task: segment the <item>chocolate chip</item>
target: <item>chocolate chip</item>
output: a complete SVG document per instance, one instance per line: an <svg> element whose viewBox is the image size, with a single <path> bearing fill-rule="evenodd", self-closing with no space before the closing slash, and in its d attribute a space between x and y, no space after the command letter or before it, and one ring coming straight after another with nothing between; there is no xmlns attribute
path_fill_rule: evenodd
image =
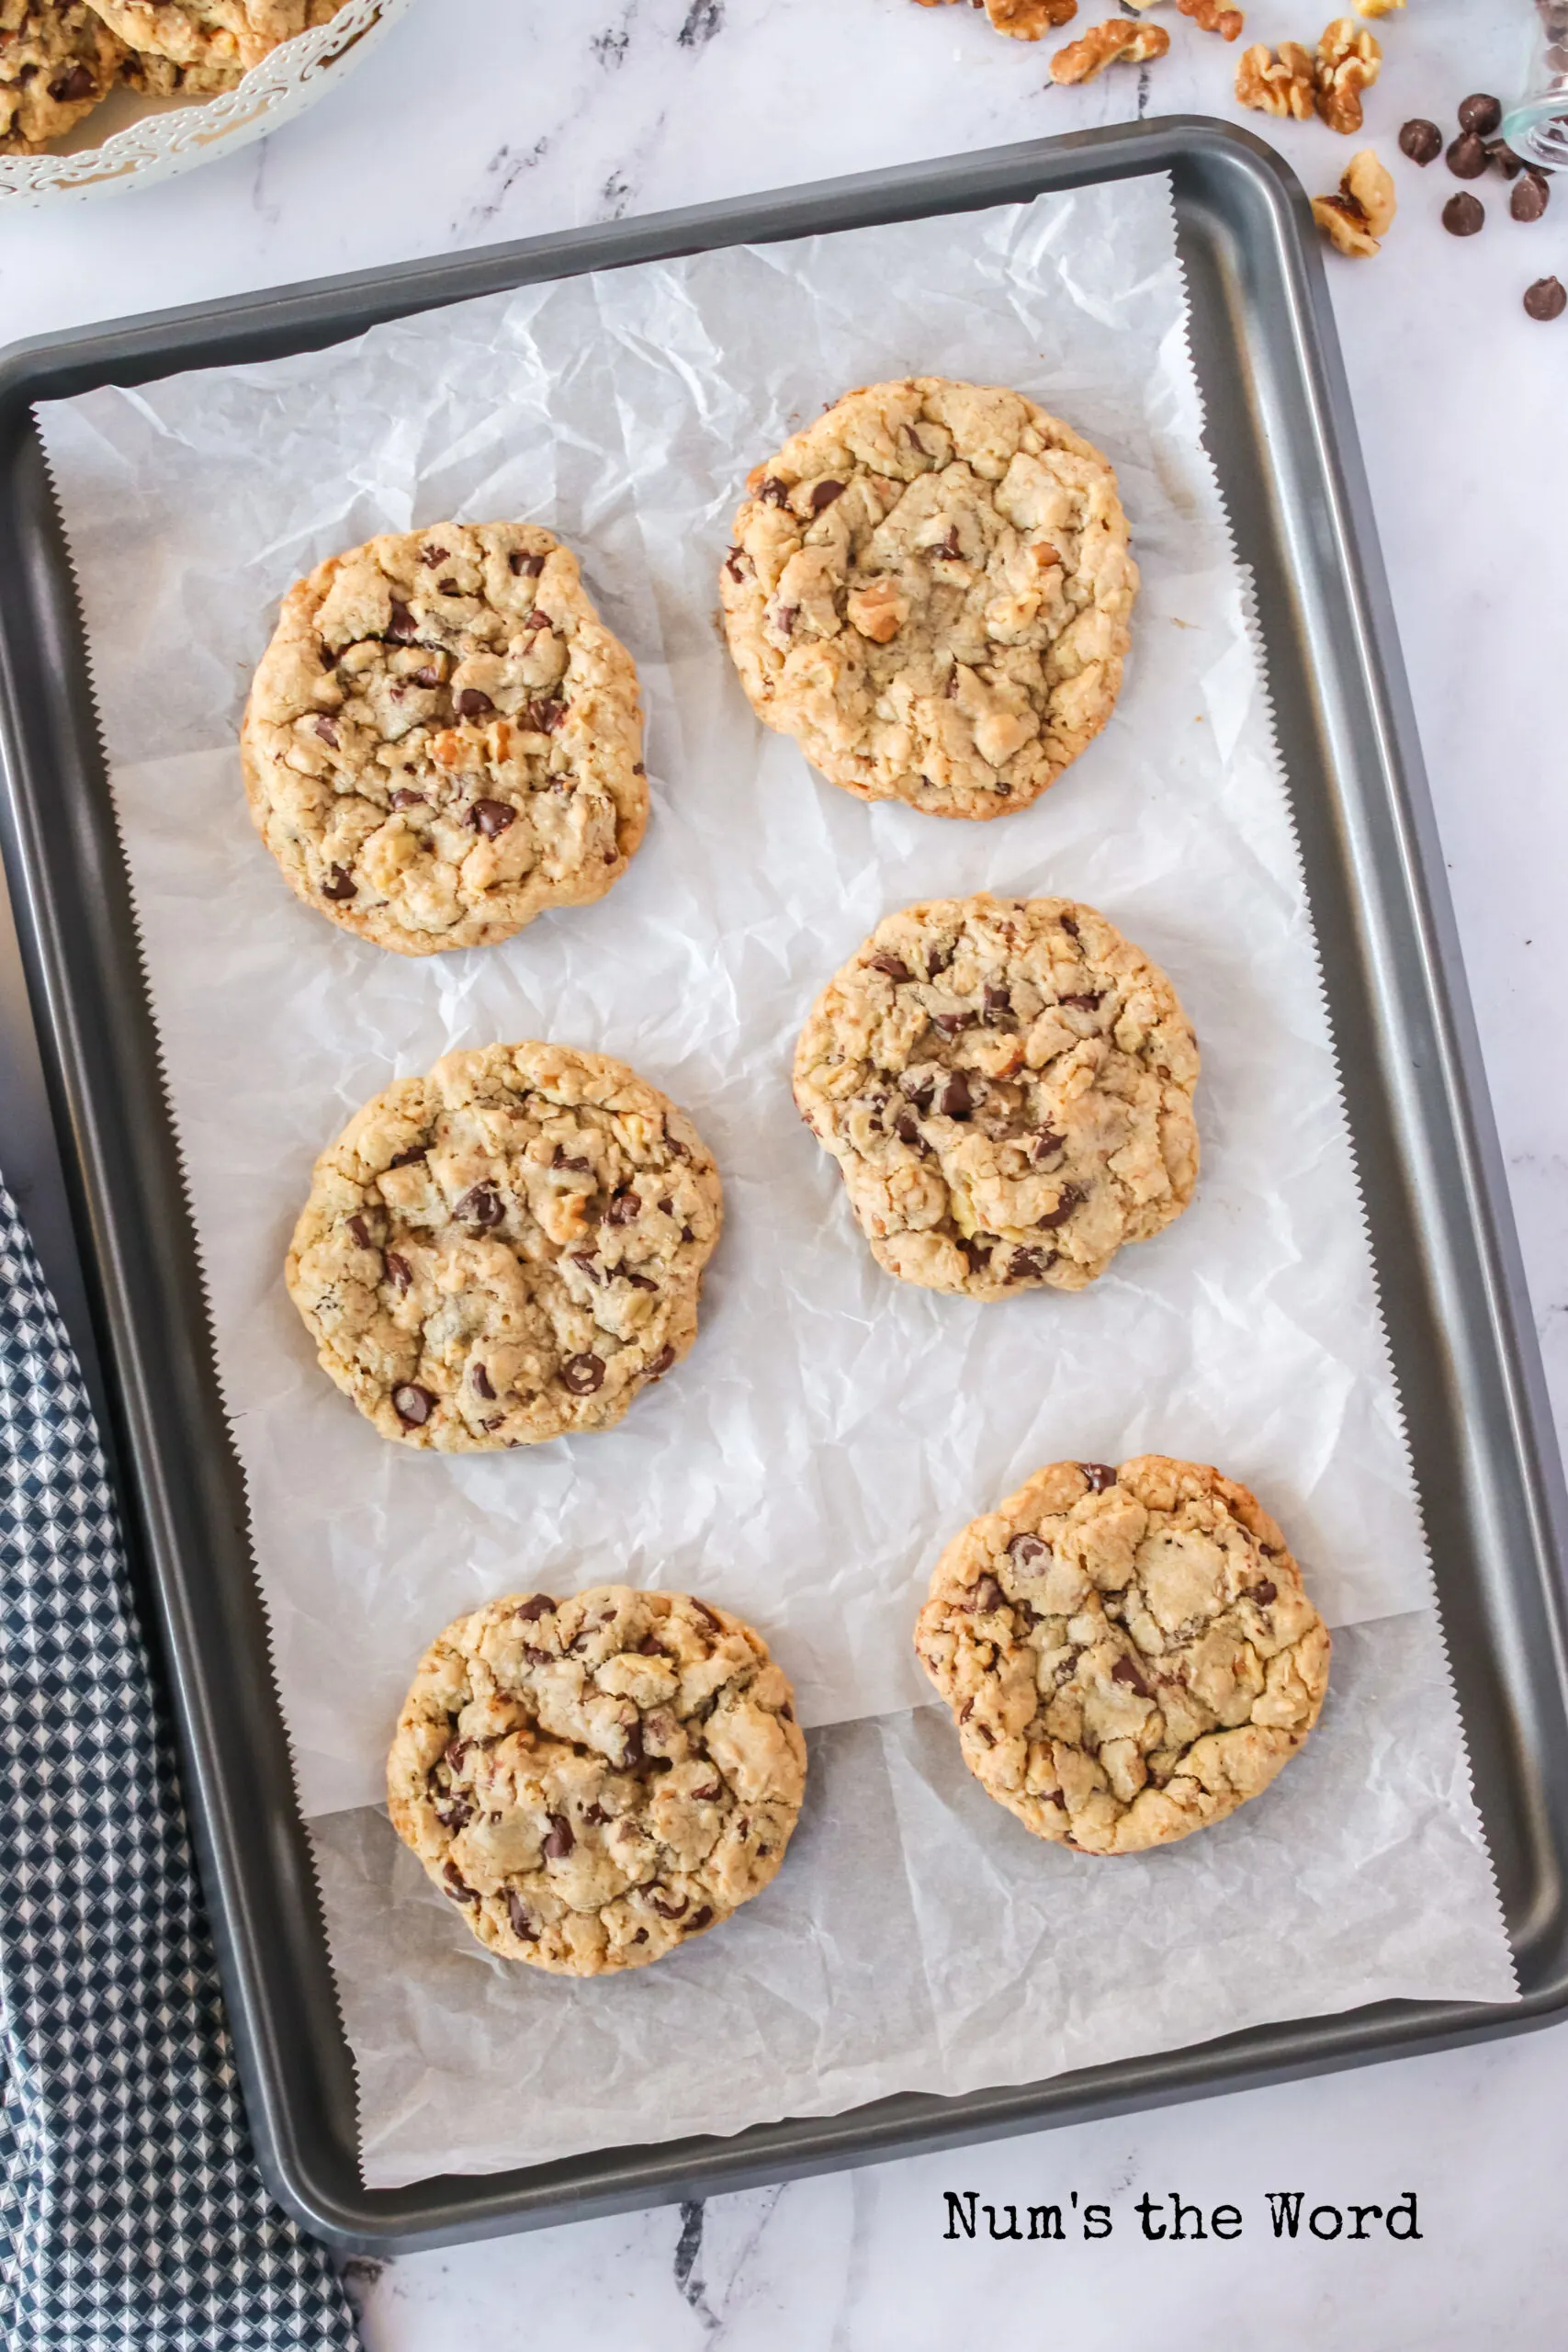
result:
<svg viewBox="0 0 1568 2352"><path fill-rule="evenodd" d="M681 1917L689 1908L689 1898L678 1897L673 1902L666 1902L657 1894L651 1894L647 1897L649 1905L663 1917L670 1920Z"/></svg>
<svg viewBox="0 0 1568 2352"><path fill-rule="evenodd" d="M636 1770L645 1762L645 1756L642 1724L640 1718L634 1718L633 1722L626 1728L622 1769L626 1770Z"/></svg>
<svg viewBox="0 0 1568 2352"><path fill-rule="evenodd" d="M964 1700L958 1713L957 1720L961 1725L968 1721L973 1712L975 1702L972 1695Z"/></svg>
<svg viewBox="0 0 1568 2352"><path fill-rule="evenodd" d="M321 886L321 896L333 902L344 902L356 897L357 886L353 877L342 865L333 864L330 869L330 878Z"/></svg>
<svg viewBox="0 0 1568 2352"><path fill-rule="evenodd" d="M502 1222L505 1214L504 1204L496 1187L491 1183L481 1182L473 1186L458 1199L454 1207L454 1215L461 1221L479 1230L490 1230Z"/></svg>
<svg viewBox="0 0 1568 2352"><path fill-rule="evenodd" d="M843 494L846 485L842 482L831 480L826 480L817 483L812 491L810 503L813 515L818 514Z"/></svg>
<svg viewBox="0 0 1568 2352"><path fill-rule="evenodd" d="M408 643L417 640L417 625L410 608L405 603L394 598L390 603L390 616L386 636L394 642Z"/></svg>
<svg viewBox="0 0 1568 2352"><path fill-rule="evenodd" d="M761 484L759 495L762 501L783 508L788 505L790 493L788 486L776 477L767 477Z"/></svg>
<svg viewBox="0 0 1568 2352"><path fill-rule="evenodd" d="M1059 918L1060 928L1076 941L1080 937L1079 926L1073 916L1064 913Z"/></svg>
<svg viewBox="0 0 1568 2352"><path fill-rule="evenodd" d="M474 802L468 812L466 821L470 828L479 831L488 839L494 839L514 821L518 811L510 804L485 797Z"/></svg>
<svg viewBox="0 0 1568 2352"><path fill-rule="evenodd" d="M716 1800L722 1793L722 1782L716 1779L711 1782L694 1790L690 1792L694 1801L705 1803Z"/></svg>
<svg viewBox="0 0 1568 2352"><path fill-rule="evenodd" d="M658 1284L655 1279L637 1272L632 1272L622 1269L623 1280L632 1286L647 1292L652 1293L657 1291Z"/></svg>
<svg viewBox="0 0 1568 2352"><path fill-rule="evenodd" d="M949 1075L941 1095L939 1108L944 1115L958 1120L967 1119L973 1113L975 1101L968 1078L964 1072L957 1069Z"/></svg>
<svg viewBox="0 0 1568 2352"><path fill-rule="evenodd" d="M1488 137L1497 130L1501 122L1503 110L1500 101L1493 95L1477 93L1466 97L1458 108L1458 120L1462 131Z"/></svg>
<svg viewBox="0 0 1568 2352"><path fill-rule="evenodd" d="M714 1632L720 1633L724 1631L723 1621L711 1607L698 1600L691 1599L690 1606L694 1612Z"/></svg>
<svg viewBox="0 0 1568 2352"><path fill-rule="evenodd" d="M1247 1589L1247 1597L1259 1607L1268 1607L1278 1598L1278 1589L1270 1579L1265 1578L1254 1587Z"/></svg>
<svg viewBox="0 0 1568 2352"><path fill-rule="evenodd" d="M984 1008L986 1018L989 1021L1010 1014L1012 1009L1010 989L1005 986L987 985L984 989Z"/></svg>
<svg viewBox="0 0 1568 2352"><path fill-rule="evenodd" d="M314 722L314 730L320 739L332 748L339 748L339 738L336 729L329 718L319 716Z"/></svg>
<svg viewBox="0 0 1568 2352"><path fill-rule="evenodd" d="M394 1169L423 1161L427 1157L427 1147L412 1147L395 1155L389 1164L389 1168Z"/></svg>
<svg viewBox="0 0 1568 2352"><path fill-rule="evenodd" d="M1483 175L1488 167L1488 157L1485 145L1482 138L1472 131L1466 131L1454 141L1447 150L1447 160L1450 170L1462 180L1473 180Z"/></svg>
<svg viewBox="0 0 1568 2352"><path fill-rule="evenodd" d="M1009 1267L1007 1280L1011 1281L1040 1280L1044 1278L1058 1253L1053 1251L1044 1255L1036 1250L1024 1249L1015 1251Z"/></svg>
<svg viewBox="0 0 1568 2352"><path fill-rule="evenodd" d="M670 1369L675 1361L673 1346L665 1345L650 1362L648 1367L648 1376L651 1379L658 1379Z"/></svg>
<svg viewBox="0 0 1568 2352"><path fill-rule="evenodd" d="M1033 1137L1029 1148L1029 1156L1035 1165L1040 1165L1061 1151L1065 1147L1065 1137L1048 1129L1041 1129Z"/></svg>
<svg viewBox="0 0 1568 2352"><path fill-rule="evenodd" d="M1506 178L1512 181L1526 168L1524 160L1504 140L1487 141L1487 153L1489 164Z"/></svg>
<svg viewBox="0 0 1568 2352"><path fill-rule="evenodd" d="M604 1278L592 1250L570 1252L570 1261L579 1266L590 1281L598 1282Z"/></svg>
<svg viewBox="0 0 1568 2352"><path fill-rule="evenodd" d="M919 1145L921 1141L918 1122L912 1111L903 1110L896 1114L893 1123L893 1130L897 1138L908 1146L915 1147Z"/></svg>
<svg viewBox="0 0 1568 2352"><path fill-rule="evenodd" d="M993 1244L975 1238L959 1238L956 1245L973 1272L979 1272L988 1268Z"/></svg>
<svg viewBox="0 0 1568 2352"><path fill-rule="evenodd" d="M553 1597L543 1594L535 1594L517 1607L513 1613L515 1618L526 1622L533 1622L554 1611L558 1604Z"/></svg>
<svg viewBox="0 0 1568 2352"><path fill-rule="evenodd" d="M1129 1686L1139 1695L1146 1699L1153 1696L1134 1661L1126 1656L1120 1657L1111 1670L1111 1680Z"/></svg>
<svg viewBox="0 0 1568 2352"><path fill-rule="evenodd" d="M509 558L510 568L514 576L536 577L543 571L546 560L543 555L528 554L522 551L513 551Z"/></svg>
<svg viewBox="0 0 1568 2352"><path fill-rule="evenodd" d="M613 1196L601 1221L613 1227L624 1226L637 1220L640 1214L641 1201L636 1191L625 1190Z"/></svg>
<svg viewBox="0 0 1568 2352"><path fill-rule="evenodd" d="M525 626L535 631L549 631L553 626L548 615L540 608L535 607L525 617Z"/></svg>
<svg viewBox="0 0 1568 2352"><path fill-rule="evenodd" d="M520 1941L533 1942L537 1940L538 1930L517 1893L510 1888L506 1895L506 1906L510 1924L513 1933Z"/></svg>
<svg viewBox="0 0 1568 2352"><path fill-rule="evenodd" d="M1006 1548L1018 1571L1024 1573L1030 1573L1034 1562L1049 1556L1048 1546L1036 1535L1023 1532L1012 1538Z"/></svg>
<svg viewBox="0 0 1568 2352"><path fill-rule="evenodd" d="M937 559L946 560L961 560L961 548L957 527L955 526L950 528L944 538L932 548L932 555Z"/></svg>
<svg viewBox="0 0 1568 2352"><path fill-rule="evenodd" d="M1063 1185L1055 1207L1033 1220L1040 1230L1050 1231L1055 1229L1065 1223L1084 1198L1082 1192L1072 1184Z"/></svg>
<svg viewBox="0 0 1568 2352"><path fill-rule="evenodd" d="M800 606L777 605L773 609L772 618L774 626L785 636L792 634L800 611Z"/></svg>
<svg viewBox="0 0 1568 2352"><path fill-rule="evenodd" d="M1550 198L1550 186L1545 175L1531 168L1516 180L1510 198L1510 213L1515 220L1524 222L1533 222L1544 216Z"/></svg>
<svg viewBox="0 0 1568 2352"><path fill-rule="evenodd" d="M454 1861L447 1860L443 1874L445 1883L444 1890L452 1900L467 1905L478 1904L480 1898L477 1891L467 1884Z"/></svg>
<svg viewBox="0 0 1568 2352"><path fill-rule="evenodd" d="M649 1656L661 1656L665 1654L660 1645L654 1634L650 1633L644 1636L637 1645L637 1654Z"/></svg>
<svg viewBox="0 0 1568 2352"><path fill-rule="evenodd" d="M715 1917L711 1906L704 1905L687 1921L682 1932L686 1934L694 1934L708 1927Z"/></svg>
<svg viewBox="0 0 1568 2352"><path fill-rule="evenodd" d="M1529 316L1538 321L1550 322L1561 317L1568 304L1568 291L1554 275L1537 281L1528 288L1523 298L1524 307Z"/></svg>
<svg viewBox="0 0 1568 2352"><path fill-rule="evenodd" d="M739 546L732 546L728 550L724 568L728 576L739 584L754 569L750 557Z"/></svg>
<svg viewBox="0 0 1568 2352"><path fill-rule="evenodd" d="M1113 1466L1092 1463L1079 1463L1077 1465L1091 1493L1099 1494L1108 1490L1117 1483L1117 1471Z"/></svg>
<svg viewBox="0 0 1568 2352"><path fill-rule="evenodd" d="M434 1808L442 1826L455 1835L475 1819L475 1806L465 1797L457 1795L445 1803L436 1799Z"/></svg>
<svg viewBox="0 0 1568 2352"><path fill-rule="evenodd" d="M1101 992L1082 992L1064 995L1057 1001L1062 1006L1083 1011L1094 1011L1103 1000Z"/></svg>
<svg viewBox="0 0 1568 2352"><path fill-rule="evenodd" d="M1450 233L1459 237L1468 237L1479 232L1484 224L1485 215L1483 205L1472 194L1461 192L1452 197L1444 207L1442 217L1443 225Z"/></svg>
<svg viewBox="0 0 1568 2352"><path fill-rule="evenodd" d="M94 96L96 91L96 84L93 70L83 61L73 66L69 73L49 85L50 95L58 102L70 102Z"/></svg>
<svg viewBox="0 0 1568 2352"><path fill-rule="evenodd" d="M870 967L882 972L897 984L908 983L914 976L902 959L889 952L880 951L869 959Z"/></svg>
<svg viewBox="0 0 1568 2352"><path fill-rule="evenodd" d="M437 564L448 560L450 551L441 546L430 546L422 549L421 560L426 566L433 568Z"/></svg>
<svg viewBox="0 0 1568 2352"><path fill-rule="evenodd" d="M463 592L455 579L449 578L437 582L438 593L447 596L461 594Z"/></svg>
<svg viewBox="0 0 1568 2352"><path fill-rule="evenodd" d="M434 1394L418 1384L405 1382L393 1388L391 1400L400 1420L408 1427L422 1427L427 1423L437 1401Z"/></svg>
<svg viewBox="0 0 1568 2352"><path fill-rule="evenodd" d="M386 1278L400 1295L406 1294L412 1283L412 1272L408 1261L399 1253L388 1251L385 1257Z"/></svg>
<svg viewBox="0 0 1568 2352"><path fill-rule="evenodd" d="M454 707L459 716L465 718L479 718L492 714L495 708L492 699L477 688L466 687L458 692L454 699Z"/></svg>
<svg viewBox="0 0 1568 2352"><path fill-rule="evenodd" d="M563 1815L550 1815L549 1819L549 1829L542 1843L542 1852L547 1860L563 1860L573 1851L576 1840L569 1821Z"/></svg>
<svg viewBox="0 0 1568 2352"><path fill-rule="evenodd" d="M603 1384L605 1367L601 1359L592 1352L582 1352L569 1358L560 1365L558 1376L562 1385L574 1396L587 1396L596 1392Z"/></svg>
<svg viewBox="0 0 1568 2352"><path fill-rule="evenodd" d="M596 1801L585 1809L583 1817L586 1823L595 1826L604 1826L614 1817Z"/></svg>
<svg viewBox="0 0 1568 2352"><path fill-rule="evenodd" d="M1417 118L1407 121L1400 130L1398 143L1406 157L1422 166L1429 165L1442 151L1443 143L1442 134L1438 125L1428 119Z"/></svg>
<svg viewBox="0 0 1568 2352"><path fill-rule="evenodd" d="M477 1393L487 1401L493 1401L496 1396L484 1363L475 1363L471 1373L472 1384Z"/></svg>
<svg viewBox="0 0 1568 2352"><path fill-rule="evenodd" d="M390 795L389 804L393 810L402 810L412 807L427 805L425 796L408 787L400 787Z"/></svg>
<svg viewBox="0 0 1568 2352"><path fill-rule="evenodd" d="M520 712L520 723L526 731L550 733L558 728L566 714L566 703L555 697L543 697L529 701Z"/></svg>
<svg viewBox="0 0 1568 2352"><path fill-rule="evenodd" d="M987 1612L998 1610L1006 1605L1006 1595L998 1580L993 1575L986 1574L981 1577L975 1589L975 1606L977 1611Z"/></svg>

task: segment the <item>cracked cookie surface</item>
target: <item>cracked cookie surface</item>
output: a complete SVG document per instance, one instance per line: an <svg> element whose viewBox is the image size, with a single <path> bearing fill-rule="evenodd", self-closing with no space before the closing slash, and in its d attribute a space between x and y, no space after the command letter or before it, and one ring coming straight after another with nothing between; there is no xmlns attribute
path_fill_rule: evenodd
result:
<svg viewBox="0 0 1568 2352"><path fill-rule="evenodd" d="M1200 1156L1191 1102L1200 1067L1196 1041L1168 978L1094 909L1066 899L1004 899L987 895L924 903L886 919L818 999L796 1047L794 1093L805 1120L840 1168L856 1217L886 1271L924 1287L993 1302L1024 1287L1083 1288L1101 1273L1122 1244L1156 1234L1189 1204Z"/></svg>
<svg viewBox="0 0 1568 2352"><path fill-rule="evenodd" d="M1247 1489L1207 1466L1149 1454L1120 1466L1055 1463L962 1532L939 1560L915 1635L919 1660L953 1714L965 1764L981 1784L1037 1836L1099 1856L1145 1850L1217 1822L1267 1788L1315 1724L1326 1689L1331 1641L1278 1527Z"/></svg>
<svg viewBox="0 0 1568 2352"><path fill-rule="evenodd" d="M1005 390L923 377L852 390L750 474L719 585L728 643L748 697L765 724L797 740L806 757L828 778L868 800L896 798L939 816L984 820L1021 808L1041 794L1106 724L1119 691L1137 578L1112 468L1089 442L1021 394Z"/></svg>
<svg viewBox="0 0 1568 2352"><path fill-rule="evenodd" d="M497 1450L615 1426L640 1390L685 1356L695 1336L700 1283L722 1222L722 1191L714 1160L689 1121L665 1096L612 1058L533 1041L450 1053L427 1076L401 1079L364 1107L318 1161L287 1261L287 1285L316 1343L321 1367L386 1437L444 1452Z"/></svg>
<svg viewBox="0 0 1568 2352"><path fill-rule="evenodd" d="M255 673L241 738L247 797L258 830L299 897L337 923L389 949L412 956L503 941L550 907L589 904L613 887L641 841L648 812L637 675L630 654L602 623L582 585L576 558L542 526L495 522L383 536L321 565L285 596L276 629Z"/></svg>
<svg viewBox="0 0 1568 2352"><path fill-rule="evenodd" d="M446 1628L422 1659L388 1761L392 1825L481 1942L493 1951L561 1974L596 1975L648 1964L720 1923L775 1876L799 1813L807 1760L788 1681L759 1635L728 1611L685 1596L608 1585L560 1601L540 1593L496 1600Z"/></svg>
<svg viewBox="0 0 1568 2352"><path fill-rule="evenodd" d="M92 0L107 24L133 49L191 71L197 78L184 86L203 92L228 86L284 40L332 19L344 0Z"/></svg>
<svg viewBox="0 0 1568 2352"><path fill-rule="evenodd" d="M89 113L115 86L126 60L126 50L98 15L82 0L0 0L0 154L35 153Z"/></svg>

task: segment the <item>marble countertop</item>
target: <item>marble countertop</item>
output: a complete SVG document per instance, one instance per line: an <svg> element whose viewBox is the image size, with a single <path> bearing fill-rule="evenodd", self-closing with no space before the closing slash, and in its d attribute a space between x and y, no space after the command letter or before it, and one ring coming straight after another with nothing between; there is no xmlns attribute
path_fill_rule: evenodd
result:
<svg viewBox="0 0 1568 2352"><path fill-rule="evenodd" d="M1281 2351L1446 2352L1506 2339L1516 2352L1560 2352L1565 2336L1558 2184L1568 2163L1568 2026L1481 2048L576 2228L350 2270L371 2352L559 2343L581 2352L816 2346L844 2352L1000 2339L1112 2352L1156 2328L1168 2352L1196 2352L1218 2335ZM1048 49L999 40L976 13L869 0L424 0L336 93L267 141L152 190L0 218L0 340L169 304L1151 113L1204 111L1271 130L1314 192L1330 187L1352 149L1318 124L1268 126L1230 96L1235 52L1167 10L1171 55L1067 93L1045 85ZM1529 0L1415 0L1378 27L1388 62L1368 106L1372 141L1395 164L1404 212L1380 260L1331 265L1333 290L1559 1423L1568 1420L1568 1098L1552 1006L1568 1001L1568 942L1557 899L1568 868L1568 726L1552 720L1561 517L1568 511L1568 435L1551 431L1568 369L1568 322L1534 325L1519 305L1530 279L1568 271L1568 185L1538 226L1512 222L1501 182L1486 181L1487 230L1460 243L1438 221L1454 180L1393 156L1393 131L1412 113L1447 120L1465 92L1517 87ZM0 923L0 1157L69 1306L75 1288L9 923ZM1117 2219L1110 2242L946 2238L948 2189L996 2206L1110 2201ZM1266 2192L1301 2189L1312 2208L1416 2197L1420 2238L1274 2239ZM1134 2200L1170 2196L1243 2211L1238 2239L1145 2240ZM1255 0L1247 38L1311 38L1316 24L1282 0Z"/></svg>

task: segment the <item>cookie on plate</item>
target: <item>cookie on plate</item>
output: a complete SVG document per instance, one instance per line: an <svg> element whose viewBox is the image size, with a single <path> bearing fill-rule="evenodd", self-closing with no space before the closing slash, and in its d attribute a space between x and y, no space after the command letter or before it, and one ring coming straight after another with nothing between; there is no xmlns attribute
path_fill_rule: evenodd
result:
<svg viewBox="0 0 1568 2352"><path fill-rule="evenodd" d="M0 155L37 153L90 112L116 85L127 55L123 45L85 0L0 0Z"/></svg>
<svg viewBox="0 0 1568 2352"><path fill-rule="evenodd" d="M1111 1466L1055 1463L955 1538L938 1562L914 1637L920 1662L954 1715L964 1763L987 1792L1037 1836L1097 1856L1143 1851L1217 1822L1267 1788L1316 1724L1326 1689L1331 1641L1279 1528L1248 1490L1211 1467L1150 1454Z"/></svg>
<svg viewBox="0 0 1568 2352"><path fill-rule="evenodd" d="M1010 899L983 895L916 906L886 919L823 990L803 1030L795 1059L795 1098L805 1120L840 1167L854 1212L882 1267L923 1287L994 1302L1021 1288L1080 1289L1100 1276L1122 1244L1155 1235L1188 1205L1196 1182L1199 1150L1192 1100L1200 1066L1195 1036L1167 977L1094 909L1066 899Z"/></svg>
<svg viewBox="0 0 1568 2352"><path fill-rule="evenodd" d="M1137 579L1113 470L1099 450L1018 392L928 377L852 390L751 473L720 578L729 647L750 701L766 725L793 736L822 775L867 800L897 798L936 815L984 820L1019 809L1039 796L1106 724L1119 692Z"/></svg>
<svg viewBox="0 0 1568 2352"><path fill-rule="evenodd" d="M492 1601L446 1628L424 1656L405 1704L388 1764L392 1824L483 1944L500 1954L558 1973L591 1976L648 1964L718 1924L775 1876L799 1814L807 1769L806 1743L794 1717L791 1686L760 1636L728 1611L685 1596L606 1585L560 1601L537 1592Z"/></svg>
<svg viewBox="0 0 1568 2352"><path fill-rule="evenodd" d="M648 814L637 679L632 657L598 618L572 554L540 526L440 524L414 533L383 536L323 563L286 595L275 635L255 673L241 738L245 786L254 822L298 896L335 922L384 947L413 956L502 941L550 907L589 904L618 879L641 840Z"/></svg>
<svg viewBox="0 0 1568 2352"><path fill-rule="evenodd" d="M226 87L289 37L331 20L344 0L93 0L99 16L130 48L191 71L197 78L183 85L195 92Z"/></svg>
<svg viewBox="0 0 1568 2352"><path fill-rule="evenodd" d="M317 1345L321 1365L386 1437L444 1452L492 1451L615 1426L640 1390L686 1355L695 1336L701 1277L721 1230L722 1191L714 1160L687 1118L622 1062L554 1044L525 1042L450 1053L426 1076L400 1079L363 1108L318 1161L287 1261L287 1285Z"/></svg>

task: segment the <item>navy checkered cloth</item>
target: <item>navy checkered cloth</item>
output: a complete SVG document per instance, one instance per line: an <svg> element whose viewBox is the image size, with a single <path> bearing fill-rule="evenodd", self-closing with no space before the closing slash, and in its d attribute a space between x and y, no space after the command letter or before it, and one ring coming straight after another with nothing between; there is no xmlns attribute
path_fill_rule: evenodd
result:
<svg viewBox="0 0 1568 2352"><path fill-rule="evenodd" d="M0 1186L0 2343L22 2352L353 2352L355 2332L330 2261L270 2200L254 2166L171 1752L129 1597L120 1536L89 1400L69 1340L9 1196Z"/></svg>

